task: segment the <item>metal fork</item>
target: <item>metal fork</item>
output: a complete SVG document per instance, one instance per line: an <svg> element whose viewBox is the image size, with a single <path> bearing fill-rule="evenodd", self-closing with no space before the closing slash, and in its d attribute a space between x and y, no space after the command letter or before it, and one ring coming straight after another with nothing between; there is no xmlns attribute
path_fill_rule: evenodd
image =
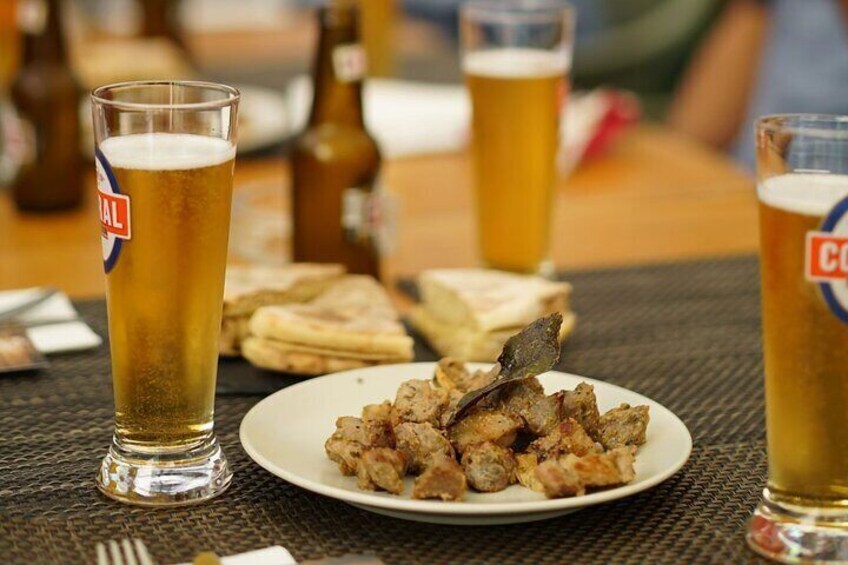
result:
<svg viewBox="0 0 848 565"><path fill-rule="evenodd" d="M144 543L138 539L128 539L124 538L120 543L114 540L108 541L108 552L107 545L101 542L96 545L97 561L98 565L155 565Z"/></svg>

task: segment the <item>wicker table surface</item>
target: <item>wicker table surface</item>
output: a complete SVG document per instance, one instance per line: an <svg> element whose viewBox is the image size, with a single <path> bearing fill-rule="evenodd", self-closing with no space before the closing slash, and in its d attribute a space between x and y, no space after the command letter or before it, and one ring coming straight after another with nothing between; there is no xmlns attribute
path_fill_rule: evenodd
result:
<svg viewBox="0 0 848 565"><path fill-rule="evenodd" d="M694 562L737 563L757 560L744 544L744 528L766 478L757 263L752 257L567 274L574 286L574 306L580 317L576 333L565 347L560 369L617 384L654 398L680 416L694 435L694 451L683 471L659 486L636 496L543 522L497 527L454 527L414 523L380 516L313 494L278 479L254 464L239 446L237 432L242 416L266 393L296 380L264 373L239 361L222 362L216 413L217 432L235 471L234 484L225 495L201 506L159 510L128 507L104 498L94 487L94 474L111 438L113 411L106 344L93 352L56 356L50 369L38 374L0 377L0 563L91 563L96 542L133 536L145 540L157 562L176 563L208 549L227 555L276 544L285 545L298 560L354 553L373 553L388 563L410 562L431 563ZM105 336L105 305L99 301L78 304L80 311L98 333ZM434 359L433 353L419 344L419 360Z"/></svg>

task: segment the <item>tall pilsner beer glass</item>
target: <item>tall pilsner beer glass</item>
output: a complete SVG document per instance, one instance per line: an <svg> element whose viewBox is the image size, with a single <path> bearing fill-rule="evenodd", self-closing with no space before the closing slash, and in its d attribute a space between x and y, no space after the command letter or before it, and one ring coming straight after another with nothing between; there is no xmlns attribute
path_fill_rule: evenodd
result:
<svg viewBox="0 0 848 565"><path fill-rule="evenodd" d="M533 273L550 271L549 250L556 154L559 142L560 114L567 93L573 38L574 10L566 3L550 0L476 0L464 3L461 14L462 65L472 102L473 120L473 156L475 176L479 246L483 263L489 267L512 271Z"/></svg>
<svg viewBox="0 0 848 565"><path fill-rule="evenodd" d="M757 125L757 157L761 244L761 269L769 475L764 495L749 525L748 542L759 553L786 562L846 562L848 558L848 117L786 115L761 118Z"/></svg>
<svg viewBox="0 0 848 565"><path fill-rule="evenodd" d="M213 433L213 412L236 141L238 90L205 82L160 82L121 83L100 88L92 93L99 206L106 282L116 419L115 435L96 482L104 494L125 502L154 506L193 503L215 496L228 488L232 473Z"/></svg>

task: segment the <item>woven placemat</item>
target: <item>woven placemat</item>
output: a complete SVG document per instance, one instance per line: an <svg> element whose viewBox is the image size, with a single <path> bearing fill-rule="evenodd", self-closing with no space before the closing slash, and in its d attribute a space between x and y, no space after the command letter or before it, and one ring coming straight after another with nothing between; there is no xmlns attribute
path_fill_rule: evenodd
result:
<svg viewBox="0 0 848 565"><path fill-rule="evenodd" d="M574 285L574 306L580 317L576 333L566 346L560 369L623 385L657 400L681 416L694 436L695 448L685 469L658 487L633 497L543 522L498 527L453 527L414 523L380 516L310 493L274 477L253 463L240 448L236 431L243 416L259 397L239 388L240 379L257 389L281 387L295 380L259 372L238 361L221 362L222 395L217 399L217 432L236 472L233 487L222 497L200 506L162 510L127 507L102 497L94 487L94 474L110 440L113 414L107 346L88 353L55 357L52 369L39 374L0 377L0 563L91 563L96 542L133 536L144 540L159 563L186 561L202 550L227 555L280 543L300 560L354 553L374 553L388 563L561 563L754 562L742 534L766 478L757 263L752 257L625 269L571 273L566 276ZM106 334L103 302L80 303L81 313L102 336Z"/></svg>

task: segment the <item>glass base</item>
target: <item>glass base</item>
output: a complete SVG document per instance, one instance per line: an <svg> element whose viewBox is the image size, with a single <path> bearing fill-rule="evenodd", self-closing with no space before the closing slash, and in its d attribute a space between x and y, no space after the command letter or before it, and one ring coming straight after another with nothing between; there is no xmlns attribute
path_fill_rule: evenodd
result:
<svg viewBox="0 0 848 565"><path fill-rule="evenodd" d="M776 501L768 489L764 489L763 496L749 523L746 539L748 544L753 550L767 558L786 563L848 563L848 508L820 508L787 504Z"/></svg>
<svg viewBox="0 0 848 565"><path fill-rule="evenodd" d="M97 477L97 486L106 496L125 503L146 506L172 506L193 504L207 500L224 492L230 484L232 475L228 462L213 434L201 443L185 450L158 452L143 452L127 448L116 436L103 462Z"/></svg>

